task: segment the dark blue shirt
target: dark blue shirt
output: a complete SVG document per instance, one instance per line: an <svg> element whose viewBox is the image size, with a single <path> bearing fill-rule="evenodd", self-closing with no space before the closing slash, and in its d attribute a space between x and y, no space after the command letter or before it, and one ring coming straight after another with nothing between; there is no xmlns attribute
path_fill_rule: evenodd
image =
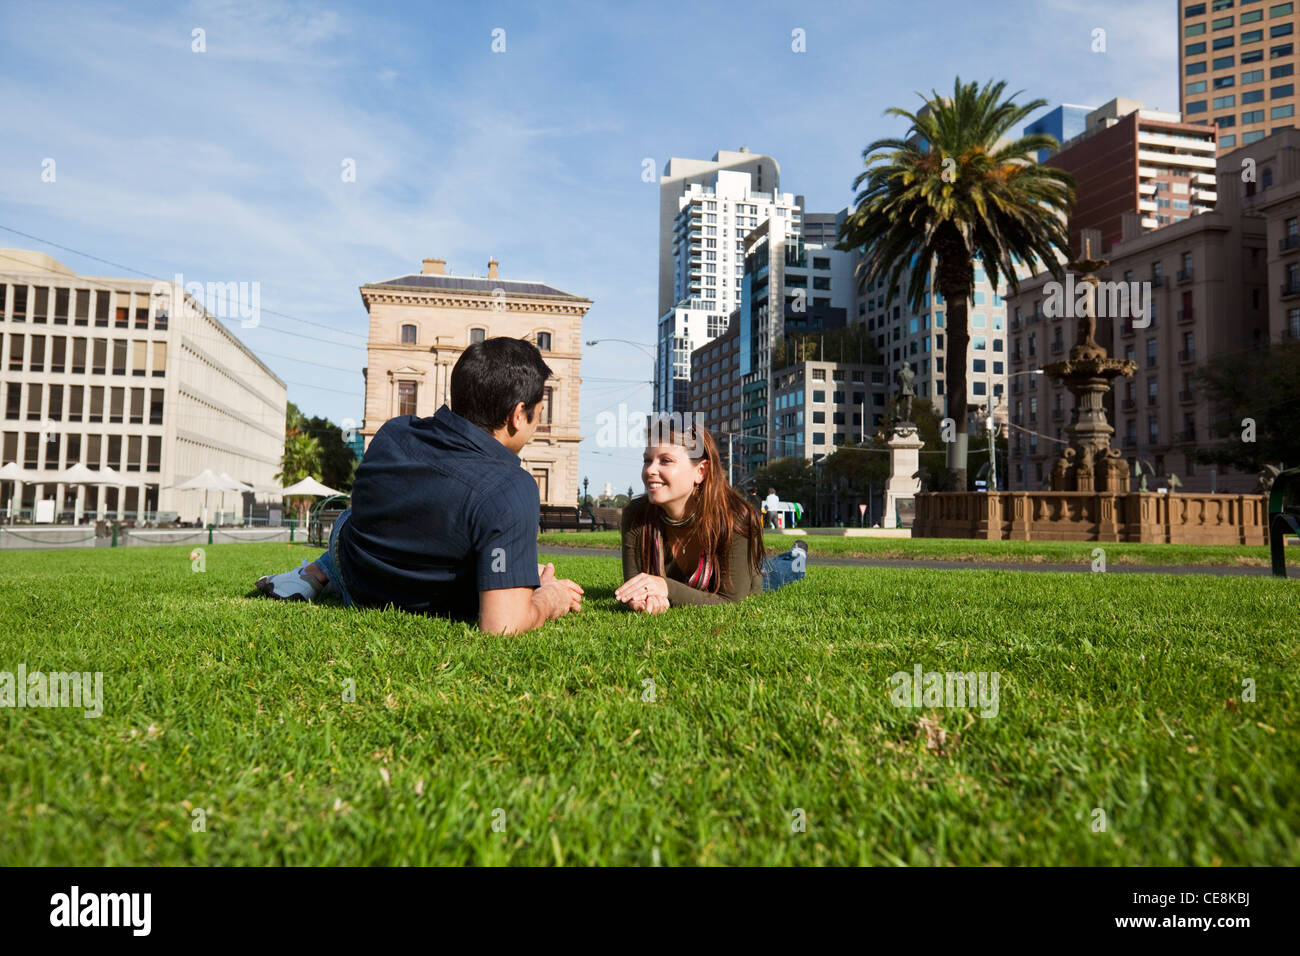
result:
<svg viewBox="0 0 1300 956"><path fill-rule="evenodd" d="M518 457L483 429L442 406L432 418L398 417L387 421L374 436L356 472L349 519L340 531L337 549L343 580L357 605L376 607L392 605L408 611L470 619L478 617L478 591L538 586L537 545L539 498L535 481L522 467Z"/></svg>

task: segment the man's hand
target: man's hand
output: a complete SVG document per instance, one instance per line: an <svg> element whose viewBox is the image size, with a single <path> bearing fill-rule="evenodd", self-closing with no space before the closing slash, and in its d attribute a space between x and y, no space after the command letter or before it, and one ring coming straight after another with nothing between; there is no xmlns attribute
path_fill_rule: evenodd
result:
<svg viewBox="0 0 1300 956"><path fill-rule="evenodd" d="M581 611L583 590L576 582L568 579L555 579L552 567L549 578L544 577L542 585L533 591L532 600L534 608L541 614L544 620L552 620L572 611Z"/></svg>

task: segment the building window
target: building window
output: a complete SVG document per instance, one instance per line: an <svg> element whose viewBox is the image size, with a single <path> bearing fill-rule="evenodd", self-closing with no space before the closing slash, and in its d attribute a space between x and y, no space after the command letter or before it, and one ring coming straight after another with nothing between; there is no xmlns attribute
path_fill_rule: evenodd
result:
<svg viewBox="0 0 1300 956"><path fill-rule="evenodd" d="M482 328L471 328L469 331L469 338L470 344L478 344L484 342L486 335L486 330Z"/></svg>
<svg viewBox="0 0 1300 956"><path fill-rule="evenodd" d="M401 344L416 344L417 338L417 327L412 324L405 324L401 326L400 340Z"/></svg>
<svg viewBox="0 0 1300 956"><path fill-rule="evenodd" d="M538 332L536 335L536 344L538 349L542 351L550 351L552 347L552 335L548 332Z"/></svg>
<svg viewBox="0 0 1300 956"><path fill-rule="evenodd" d="M398 382L398 415L416 415L417 384L413 382Z"/></svg>

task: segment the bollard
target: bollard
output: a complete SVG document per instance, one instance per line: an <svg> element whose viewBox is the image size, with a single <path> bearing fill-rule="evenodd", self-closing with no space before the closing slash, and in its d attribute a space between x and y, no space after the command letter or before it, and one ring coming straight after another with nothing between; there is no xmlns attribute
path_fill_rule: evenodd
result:
<svg viewBox="0 0 1300 956"><path fill-rule="evenodd" d="M111 547L118 547L118 526L117 522L112 522L112 532Z"/></svg>
<svg viewBox="0 0 1300 956"><path fill-rule="evenodd" d="M208 539L207 543L210 545L213 544L213 530L214 526L210 523L207 528L208 532Z"/></svg>

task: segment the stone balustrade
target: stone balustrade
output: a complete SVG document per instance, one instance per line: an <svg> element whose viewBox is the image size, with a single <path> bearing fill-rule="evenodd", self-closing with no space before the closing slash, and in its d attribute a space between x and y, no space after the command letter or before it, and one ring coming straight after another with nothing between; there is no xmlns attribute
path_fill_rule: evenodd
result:
<svg viewBox="0 0 1300 956"><path fill-rule="evenodd" d="M925 493L916 495L913 537L950 538L975 538L991 540L1048 540L1262 545L1267 543L1267 499L1264 495L1059 492Z"/></svg>

